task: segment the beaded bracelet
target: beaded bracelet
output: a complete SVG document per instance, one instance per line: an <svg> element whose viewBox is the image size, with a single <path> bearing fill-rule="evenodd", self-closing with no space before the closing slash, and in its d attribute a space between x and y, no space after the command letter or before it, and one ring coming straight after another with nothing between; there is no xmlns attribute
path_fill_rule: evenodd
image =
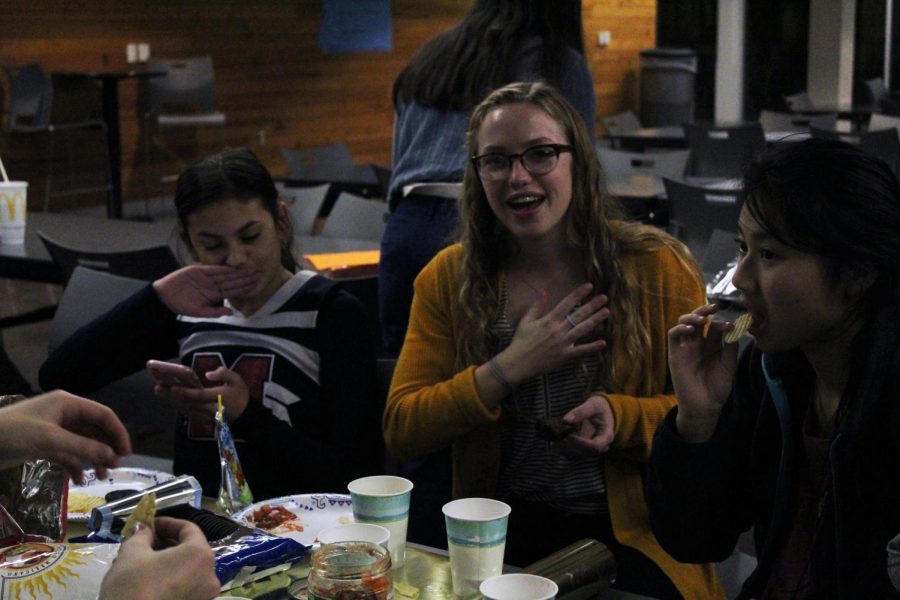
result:
<svg viewBox="0 0 900 600"><path fill-rule="evenodd" d="M515 392L515 388L502 372L498 364L496 363L494 358L492 358L485 363L490 371L503 385L508 391L510 395Z"/></svg>

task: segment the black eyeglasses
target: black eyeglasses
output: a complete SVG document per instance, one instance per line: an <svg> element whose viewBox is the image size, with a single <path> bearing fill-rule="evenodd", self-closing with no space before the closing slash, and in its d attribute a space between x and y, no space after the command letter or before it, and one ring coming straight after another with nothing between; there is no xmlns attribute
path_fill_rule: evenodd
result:
<svg viewBox="0 0 900 600"><path fill-rule="evenodd" d="M518 160L531 175L544 175L553 170L558 164L559 155L564 152L572 152L573 148L569 145L559 144L543 144L531 147L519 154L488 153L471 158L476 171L482 179L489 181L498 181L508 178L514 160Z"/></svg>

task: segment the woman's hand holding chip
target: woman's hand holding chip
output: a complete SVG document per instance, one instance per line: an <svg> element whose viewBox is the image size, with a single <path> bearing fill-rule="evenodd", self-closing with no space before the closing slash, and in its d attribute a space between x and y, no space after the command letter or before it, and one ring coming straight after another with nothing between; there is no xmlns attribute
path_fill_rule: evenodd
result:
<svg viewBox="0 0 900 600"><path fill-rule="evenodd" d="M669 330L668 362L678 402L678 413L676 423L680 434L690 442L700 442L708 440L715 430L722 407L729 397L737 365L738 344L723 344L723 335L730 328L721 321L711 321L718 308L715 304L700 306L692 313L680 316L678 325Z"/></svg>
<svg viewBox="0 0 900 600"><path fill-rule="evenodd" d="M568 412L564 417L564 421L574 425L578 428L575 434L567 437L565 442L583 454L602 454L608 451L615 438L615 418L611 407L607 398L601 394L595 394L588 398L585 402Z"/></svg>

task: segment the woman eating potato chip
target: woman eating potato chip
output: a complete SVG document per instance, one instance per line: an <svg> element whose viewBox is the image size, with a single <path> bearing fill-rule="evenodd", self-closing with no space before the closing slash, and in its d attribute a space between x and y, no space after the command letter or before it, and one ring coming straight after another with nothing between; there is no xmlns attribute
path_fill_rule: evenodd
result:
<svg viewBox="0 0 900 600"><path fill-rule="evenodd" d="M677 559L688 562L721 561L731 554L741 534L753 528L758 564L738 598L896 598L886 570L886 545L900 527L900 435L900 209L900 186L889 165L846 143L813 139L778 145L749 166L744 182L745 199L738 223L739 260L733 281L752 322L749 329L754 341L739 356L738 345L721 343L733 325L715 320L706 336L701 333L718 308L707 304L686 315L669 331L669 363L678 402L656 433L647 473L647 496L654 530L662 545Z"/></svg>

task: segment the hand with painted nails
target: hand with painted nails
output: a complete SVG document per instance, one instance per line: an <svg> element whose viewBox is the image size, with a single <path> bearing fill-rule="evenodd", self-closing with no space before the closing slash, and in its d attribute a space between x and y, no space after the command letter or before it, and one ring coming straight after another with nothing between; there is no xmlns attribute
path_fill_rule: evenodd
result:
<svg viewBox="0 0 900 600"><path fill-rule="evenodd" d="M604 339L589 338L609 315L607 296L601 294L589 299L592 288L592 284L581 284L554 307L548 310L546 296L542 294L520 320L510 345L495 358L514 385L532 377L550 372L562 365L583 357L598 353L607 345Z"/></svg>
<svg viewBox="0 0 900 600"><path fill-rule="evenodd" d="M719 307L714 304L708 304L680 317L678 325L669 330L668 362L678 402L678 413L676 423L682 436L693 442L706 441L713 433L723 406L729 397L737 368L738 344L723 344L723 337L734 325L724 321L712 320Z"/></svg>
<svg viewBox="0 0 900 600"><path fill-rule="evenodd" d="M223 265L203 265L197 264L182 268L154 282L153 287L163 304L176 314L198 317L213 318L232 314L232 311L222 304L226 298L239 298L253 291L259 280L259 275L255 272Z"/></svg>
<svg viewBox="0 0 900 600"><path fill-rule="evenodd" d="M70 474L74 481L80 483L85 462L92 464L100 478L106 477L106 469L118 467L120 456L132 453L129 437L123 424L109 407L87 399L57 390L0 409L0 469L11 467L32 459L46 459L62 465Z"/></svg>

